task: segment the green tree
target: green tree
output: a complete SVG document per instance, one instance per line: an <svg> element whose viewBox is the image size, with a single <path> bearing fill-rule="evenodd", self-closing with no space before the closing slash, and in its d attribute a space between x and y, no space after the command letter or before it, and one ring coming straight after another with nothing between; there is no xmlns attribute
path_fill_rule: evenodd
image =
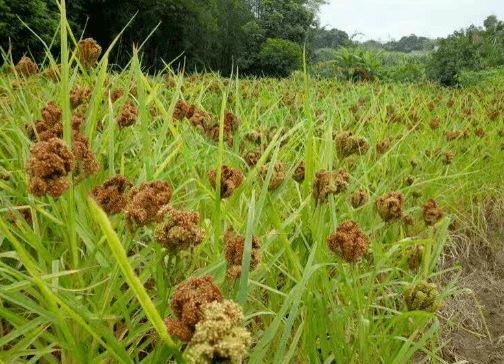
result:
<svg viewBox="0 0 504 364"><path fill-rule="evenodd" d="M491 66L501 65L504 60L502 56L502 47L490 38L486 38L482 30L472 26L464 30L456 31L445 39L441 40L439 48L432 56L431 60L426 69L427 75L430 79L435 80L446 86L455 86L457 83L457 76L463 71L470 71L475 72L483 70Z"/></svg>
<svg viewBox="0 0 504 364"><path fill-rule="evenodd" d="M286 77L294 70L301 68L302 64L302 49L298 44L285 39L276 39L268 38L263 44L262 48L259 54L259 60L263 73L268 76L277 77Z"/></svg>
<svg viewBox="0 0 504 364"><path fill-rule="evenodd" d="M55 6L54 2L42 0L0 0L0 45L6 52L9 47L9 41L12 46L12 52L14 63L24 54L31 54L38 61L44 54L44 46L40 41L22 22L24 22L45 42L49 45L53 36L57 29L59 21L59 15Z"/></svg>

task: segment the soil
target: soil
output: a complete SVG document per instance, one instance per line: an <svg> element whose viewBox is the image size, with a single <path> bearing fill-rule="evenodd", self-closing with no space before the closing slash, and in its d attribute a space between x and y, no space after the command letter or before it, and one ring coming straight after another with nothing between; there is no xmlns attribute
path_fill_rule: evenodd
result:
<svg viewBox="0 0 504 364"><path fill-rule="evenodd" d="M449 363L464 362L475 364L504 364L504 249L496 251L483 244L470 244L462 254L452 255L462 266L462 274L458 281L458 287L465 289L464 293L445 299L445 308L440 314L441 319L448 323L448 328L442 335L442 339L449 342L442 352L441 357Z"/></svg>

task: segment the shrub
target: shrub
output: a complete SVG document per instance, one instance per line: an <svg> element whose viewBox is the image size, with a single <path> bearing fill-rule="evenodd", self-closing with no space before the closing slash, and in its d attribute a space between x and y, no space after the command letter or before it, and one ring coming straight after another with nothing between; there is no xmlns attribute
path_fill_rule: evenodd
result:
<svg viewBox="0 0 504 364"><path fill-rule="evenodd" d="M285 77L289 76L291 72L302 67L302 49L298 44L284 39L268 38L263 44L259 56L259 60L263 73L268 76L277 77Z"/></svg>

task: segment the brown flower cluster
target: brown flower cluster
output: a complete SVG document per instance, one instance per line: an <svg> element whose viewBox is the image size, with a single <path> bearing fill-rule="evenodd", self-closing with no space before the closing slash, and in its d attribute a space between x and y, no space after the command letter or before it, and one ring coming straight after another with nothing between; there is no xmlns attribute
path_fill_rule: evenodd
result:
<svg viewBox="0 0 504 364"><path fill-rule="evenodd" d="M172 195L172 191L168 182L161 180L156 180L151 182L142 182L140 189L132 188L128 196L129 203L128 204L125 211L127 223L131 227L133 221L139 227L155 221L161 208L169 203Z"/></svg>
<svg viewBox="0 0 504 364"><path fill-rule="evenodd" d="M41 109L43 120L36 120L31 123L27 123L25 126L28 136L32 141L47 141L55 137L60 138L63 136L63 126L61 120L62 114L61 110L52 99L48 104Z"/></svg>
<svg viewBox="0 0 504 364"><path fill-rule="evenodd" d="M225 110L224 116L223 127L223 139L229 146L233 146L233 136L238 127L239 122L237 116L228 110ZM218 121L216 123L206 130L206 131L209 136L213 141L218 142L219 138L220 125Z"/></svg>
<svg viewBox="0 0 504 364"><path fill-rule="evenodd" d="M316 175L313 182L313 195L317 201L321 203L326 202L329 194L337 194L342 192L346 190L350 177L350 176L346 170L347 169L341 168L338 172L332 173L326 170L321 170L317 171Z"/></svg>
<svg viewBox="0 0 504 364"><path fill-rule="evenodd" d="M72 109L74 109L81 105L86 104L88 104L93 92L93 88L84 88L80 86L75 86L77 87L72 88L70 94L70 104Z"/></svg>
<svg viewBox="0 0 504 364"><path fill-rule="evenodd" d="M93 38L87 38L78 42L78 57L80 62L85 69L88 69L94 65L97 61L101 53L102 49Z"/></svg>
<svg viewBox="0 0 504 364"><path fill-rule="evenodd" d="M38 67L36 63L31 60L32 59L26 56L23 56L20 61L16 64L15 69L17 73L26 77L37 74L38 70Z"/></svg>
<svg viewBox="0 0 504 364"><path fill-rule="evenodd" d="M415 244L415 245L411 247L406 250L407 256L407 263L410 270L414 270L418 269L421 265L423 257L424 247L422 244Z"/></svg>
<svg viewBox="0 0 504 364"><path fill-rule="evenodd" d="M442 153L444 157L443 163L446 164L450 164L452 163L455 156L455 153L447 151Z"/></svg>
<svg viewBox="0 0 504 364"><path fill-rule="evenodd" d="M436 118L432 118L429 122L429 125L431 129L438 129L440 126L440 121L439 117L434 117Z"/></svg>
<svg viewBox="0 0 504 364"><path fill-rule="evenodd" d="M426 204L423 205L423 218L427 226L428 225L433 225L438 221L444 216L444 212L439 208L438 208L435 200L433 199L429 199Z"/></svg>
<svg viewBox="0 0 504 364"><path fill-rule="evenodd" d="M74 154L76 163L75 174L81 174L85 176L89 176L95 173L99 170L100 166L93 153L89 148L89 141L88 137L83 134L79 132L73 131L73 139L72 150Z"/></svg>
<svg viewBox="0 0 504 364"><path fill-rule="evenodd" d="M350 202L353 208L357 208L362 206L368 201L368 197L367 194L363 188L358 188L358 189L352 192L350 196Z"/></svg>
<svg viewBox="0 0 504 364"><path fill-rule="evenodd" d="M166 205L160 209L158 216L158 220L155 231L155 239L172 253L176 253L182 250L186 250L194 246L201 244L205 237L204 230L198 225L199 221L199 213L196 211L180 211L168 205Z"/></svg>
<svg viewBox="0 0 504 364"><path fill-rule="evenodd" d="M277 189L286 178L286 174L283 167L283 163L278 162L274 165L273 169L270 181L269 180L268 190L273 191ZM259 172L259 180L263 182L266 180L267 175L269 167L269 163L262 166Z"/></svg>
<svg viewBox="0 0 504 364"><path fill-rule="evenodd" d="M118 124L119 128L121 128L133 125L137 120L139 115L139 109L130 101L129 101L123 105L121 114L118 115L116 119Z"/></svg>
<svg viewBox="0 0 504 364"><path fill-rule="evenodd" d="M105 181L102 185L94 186L92 193L95 199L102 209L110 216L120 213L126 206L128 201L127 194L127 189L133 188L133 184L125 177L121 175L117 175Z"/></svg>
<svg viewBox="0 0 504 364"><path fill-rule="evenodd" d="M36 196L41 197L47 193L54 197L58 197L73 184L67 176L75 167L74 157L67 146L64 141L58 138L53 138L47 141L40 141L33 145L30 150L31 156L27 162L27 172L29 176L28 187L28 192Z"/></svg>
<svg viewBox="0 0 504 364"><path fill-rule="evenodd" d="M213 277L209 275L192 277L180 284L176 289L172 297L170 306L176 319L169 317L164 320L165 326L169 334L178 338L183 341L190 341L195 331L195 326L200 322L203 317L202 306L216 301L220 303L223 302L223 296L219 288L214 282Z"/></svg>
<svg viewBox="0 0 504 364"><path fill-rule="evenodd" d="M464 128L461 130L455 130L446 132L445 136L446 134L447 141L451 141L460 138L468 138L471 134L470 130L468 128Z"/></svg>
<svg viewBox="0 0 504 364"><path fill-rule="evenodd" d="M87 176L91 175L97 172L100 166L93 153L89 148L89 141L88 137L78 131L85 120L83 115L77 113L72 116L72 149L75 159L75 167L74 172L77 174L83 174ZM41 109L43 120L37 120L32 123L27 123L25 126L28 136L32 140L47 141L53 138L63 138L62 110L52 100L48 104Z"/></svg>
<svg viewBox="0 0 504 364"><path fill-rule="evenodd" d="M361 155L366 153L368 151L369 147L367 140L364 138L355 136L349 131L345 131L335 135L335 140L338 156L342 158L349 156L353 154L357 154Z"/></svg>
<svg viewBox="0 0 504 364"><path fill-rule="evenodd" d="M224 238L225 247L224 251L225 257L229 267L227 274L228 278L232 280L240 277L242 269L242 263L245 241L245 237L239 234L235 235L233 227L229 227L226 232ZM252 247L250 261L250 270L253 270L257 268L261 260L260 243L260 239L253 235L252 238Z"/></svg>
<svg viewBox="0 0 504 364"><path fill-rule="evenodd" d="M305 177L305 163L304 161L300 161L294 172L293 177L293 178L296 182L301 183L304 181Z"/></svg>
<svg viewBox="0 0 504 364"><path fill-rule="evenodd" d="M230 197L237 187L238 188L242 184L244 176L238 168L231 168L224 164L221 167L221 192L220 194L221 198L225 198ZM208 174L210 184L215 190L216 186L217 170L211 170Z"/></svg>
<svg viewBox="0 0 504 364"><path fill-rule="evenodd" d="M356 222L352 220L346 220L339 225L336 229L336 234L328 236L327 243L330 250L344 259L349 262L354 262L359 257L365 253L369 242L368 236L363 233Z"/></svg>
<svg viewBox="0 0 504 364"><path fill-rule="evenodd" d="M400 192L396 192L392 191L383 196L379 197L375 202L375 208L378 213L385 222L393 222L402 218L403 214L404 199L404 195Z"/></svg>
<svg viewBox="0 0 504 364"><path fill-rule="evenodd" d="M212 113L202 110L195 105L187 103L181 100L178 100L175 106L175 108L172 114L172 119L180 121L185 118L189 120L193 126L197 128L202 133L210 137L213 141L217 142L219 139L219 135L220 125L219 121L214 122L214 117ZM223 135L224 141L231 147L233 143L233 136L238 126L238 117L228 110L225 110L224 116Z"/></svg>
<svg viewBox="0 0 504 364"><path fill-rule="evenodd" d="M49 79L55 83L59 81L62 70L61 69L61 64L57 65L51 65L44 73L44 77L48 78Z"/></svg>
<svg viewBox="0 0 504 364"><path fill-rule="evenodd" d="M112 103L113 103L123 96L124 92L123 89L119 88L114 88L116 89L113 89L110 95Z"/></svg>
<svg viewBox="0 0 504 364"><path fill-rule="evenodd" d="M268 147L271 142L278 131L277 127L273 127L266 129L259 127L252 130L243 136L242 144L241 142L240 147L240 151L242 156L245 160L249 166L254 166L257 164L263 153ZM287 133L287 129L283 127L280 131L280 135L283 136ZM285 138L280 144L281 145L286 142ZM271 158L269 156L267 162L269 162Z"/></svg>

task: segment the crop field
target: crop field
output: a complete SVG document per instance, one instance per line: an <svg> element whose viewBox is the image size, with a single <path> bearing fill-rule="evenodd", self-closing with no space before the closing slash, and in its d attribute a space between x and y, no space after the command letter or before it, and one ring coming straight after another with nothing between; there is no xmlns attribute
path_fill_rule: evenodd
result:
<svg viewBox="0 0 504 364"><path fill-rule="evenodd" d="M0 81L0 363L355 363L455 363L472 358L473 363L501 363L504 352L504 254L504 192L504 90L496 88L447 89L429 82L407 85L376 82L346 83L312 78L302 71L285 80L224 78L212 73L188 75L168 68L152 77L143 72L136 49L125 70L109 74L106 53L97 64L97 44L85 39L60 67L51 59L40 69L28 59L4 68Z"/></svg>

